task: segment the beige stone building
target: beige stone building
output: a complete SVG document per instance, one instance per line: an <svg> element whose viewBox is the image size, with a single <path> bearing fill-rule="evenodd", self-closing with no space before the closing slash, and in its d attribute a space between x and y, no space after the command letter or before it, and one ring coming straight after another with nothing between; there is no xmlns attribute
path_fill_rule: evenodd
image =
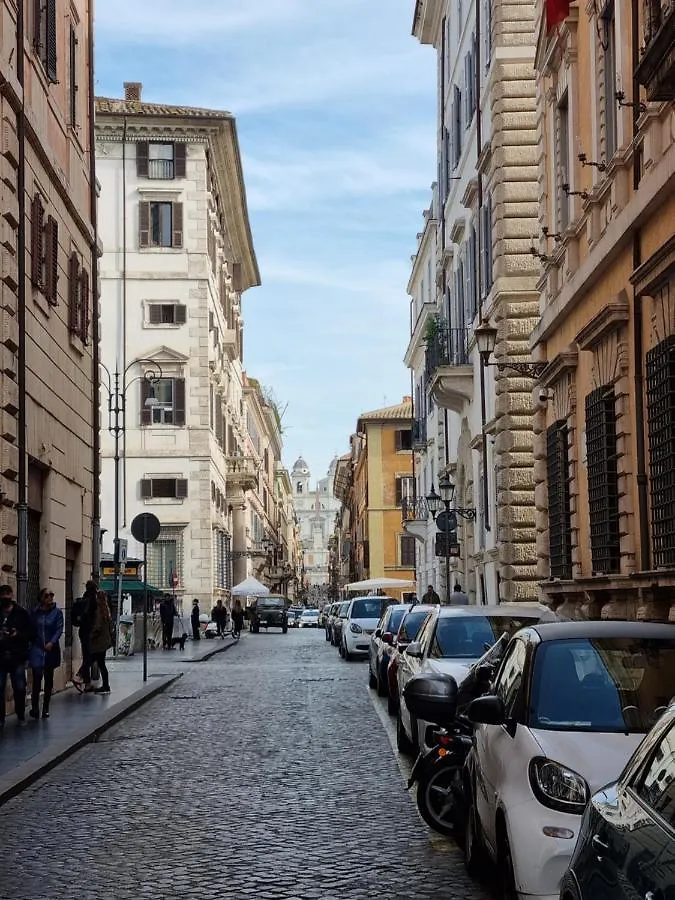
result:
<svg viewBox="0 0 675 900"><path fill-rule="evenodd" d="M0 226L0 357L0 538L1 578L16 585L19 600L33 606L41 586L50 587L66 612L65 671L70 665L69 606L98 564L98 322L95 286L97 282L96 209L92 123L92 54L93 12L88 0L73 0L65 7L52 1L40 4L5 2L0 4Z"/></svg>
<svg viewBox="0 0 675 900"><path fill-rule="evenodd" d="M529 358L529 337L538 320L538 263L531 253L532 237L538 227L534 9L531 3L476 0L458 6L446 0L416 0L412 32L421 43L433 46L437 55L438 129L438 172L432 205L426 213L410 284L413 313L406 361L413 371L416 473L414 516L407 518L406 529L423 541L426 564L419 568L433 571L427 513L422 499L446 472L455 484L455 506L468 512L457 530L460 556L453 564L453 581L460 581L475 603L527 600L537 597L532 412L532 380L506 365ZM498 328L498 341L488 366L481 364L473 331L483 319ZM427 252L430 229L436 242L433 253Z"/></svg>
<svg viewBox="0 0 675 900"><path fill-rule="evenodd" d="M570 8L566 19L549 33L538 5L537 116L539 143L539 234L548 229L548 239L540 238L540 317L531 337L533 354L550 362L540 382L549 402L539 404L535 418L538 574L545 599L572 615L609 618L675 618L675 393L675 19L672 8L655 3L617 1Z"/></svg>

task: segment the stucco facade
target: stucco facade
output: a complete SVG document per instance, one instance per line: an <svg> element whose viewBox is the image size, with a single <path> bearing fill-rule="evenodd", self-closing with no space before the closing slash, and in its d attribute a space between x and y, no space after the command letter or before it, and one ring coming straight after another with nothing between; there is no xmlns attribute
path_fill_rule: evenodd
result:
<svg viewBox="0 0 675 900"><path fill-rule="evenodd" d="M249 225L235 122L230 113L142 102L139 84L127 84L125 100L97 99L96 148L104 254L101 263L102 358L114 386L114 372L119 371L124 394L119 495L119 534L128 540L131 556L141 551L128 530L135 515L152 511L163 525L160 539L149 548L148 582L164 590L175 587L178 600L197 598L205 610L218 596L226 599L233 580L246 569L247 549L246 493L258 485L257 463L250 451L242 360L242 294L260 281ZM112 551L115 522L114 440L108 432L108 378L101 391L103 469L102 488L105 549Z"/></svg>
<svg viewBox="0 0 675 900"><path fill-rule="evenodd" d="M540 319L531 337L532 352L550 362L540 381L549 401L539 404L535 415L538 573L544 598L574 616L675 619L672 588L675 583L675 497L672 493L674 429L671 388L675 315L675 92L657 81L671 65L675 36L672 24L660 33L659 47L654 47L654 24L640 3L636 31L630 2L616 1L598 9L570 9L567 19L548 35L540 9L537 66L540 225L556 236L542 242Z"/></svg>
<svg viewBox="0 0 675 900"><path fill-rule="evenodd" d="M461 552L456 568L457 578L476 602L532 600L537 596L532 412L533 408L532 381L506 369L480 363L473 332L482 319L498 326L499 338L492 364L524 360L530 355L528 340L538 318L538 267L530 249L537 226L537 142L534 64L534 8L526 2L471 2L458 7L443 0L416 0L412 34L436 50L438 65L438 173L434 203L425 218L425 232L434 220L435 248L431 261L432 292L419 304L419 257L415 258L411 289L414 313L406 362L414 370L416 411L428 417L434 404L441 408L442 424L427 421L427 436L444 441L440 464L456 486L455 506L475 511L475 520L463 520L458 535ZM407 528L429 539L426 510ZM431 465L422 463L421 473L431 477ZM431 488L417 483L418 498ZM417 256L429 252L422 241Z"/></svg>
<svg viewBox="0 0 675 900"><path fill-rule="evenodd" d="M93 188L91 75L93 15L87 0L74 0L58 16L52 4L0 3L0 272L0 398L0 563L4 580L14 584L19 601L34 607L40 587L50 587L66 614L65 661L56 683L70 674L71 640L69 613L74 596L79 596L97 564L98 545L97 366L98 320L96 298L96 197Z"/></svg>

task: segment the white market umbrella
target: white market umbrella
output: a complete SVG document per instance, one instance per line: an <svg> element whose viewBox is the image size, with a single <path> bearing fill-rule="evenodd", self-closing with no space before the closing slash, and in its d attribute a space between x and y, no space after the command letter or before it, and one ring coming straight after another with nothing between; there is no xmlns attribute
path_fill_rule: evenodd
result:
<svg viewBox="0 0 675 900"><path fill-rule="evenodd" d="M253 576L249 576L243 581L232 587L231 592L232 596L264 596L269 594L270 590Z"/></svg>
<svg viewBox="0 0 675 900"><path fill-rule="evenodd" d="M345 586L348 591L359 590L372 590L392 588L392 589L399 588L411 587L415 586L416 582L409 580L382 577L380 578L374 578L348 584Z"/></svg>

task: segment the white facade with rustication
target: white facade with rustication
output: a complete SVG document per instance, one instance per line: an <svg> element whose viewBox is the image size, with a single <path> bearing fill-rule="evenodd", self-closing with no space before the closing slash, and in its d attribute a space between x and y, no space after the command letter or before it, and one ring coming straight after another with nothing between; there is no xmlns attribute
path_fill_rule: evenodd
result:
<svg viewBox="0 0 675 900"><path fill-rule="evenodd" d="M149 548L148 582L167 591L175 585L178 600L198 599L204 612L217 597L227 598L233 575L235 552L246 553L245 492L254 486L258 475L248 454L242 366L242 293L260 281L250 232L235 123L230 113L141 102L139 85L126 85L126 100L97 99L96 127L101 233L104 252L101 262L101 355L113 384L117 370L124 395L123 432L120 439L119 535L129 540L129 555L137 555L141 549L130 536L130 524L137 513L153 512L163 525L160 539ZM108 375L101 395L102 437L102 523L105 529L104 549L112 553L115 524L114 441L108 430ZM160 380L148 383L148 373Z"/></svg>
<svg viewBox="0 0 675 900"><path fill-rule="evenodd" d="M416 0L413 33L422 43L434 46L438 61L438 178L431 216L435 220L434 289L413 320L406 362L414 369L419 409L435 420L425 422L434 440L448 441L437 461L456 485L455 506L475 511L475 520L459 518L460 557L453 561L454 577L476 603L535 599L536 571L532 414L532 380L492 366L482 368L472 333L483 317L498 328L497 346L491 362L521 361L529 358L528 339L538 318L538 264L529 251L537 232L537 145L534 64L534 6L525 2L500 0L452 3L447 0ZM428 527L422 513L406 529L424 536L426 557L434 550L426 546ZM423 478L433 471L422 447L417 458ZM415 299L419 292L419 277L414 274L409 289ZM418 480L418 497L430 489ZM440 422L433 408L441 407ZM421 242L417 255L426 252Z"/></svg>
<svg viewBox="0 0 675 900"><path fill-rule="evenodd" d="M329 541L333 533L336 514L340 508L340 503L333 493L334 476L338 461L337 456L332 460L326 477L319 479L313 487L311 473L306 461L301 456L295 463L291 473L292 493L302 546L305 575L305 585L309 588L310 598L319 599L316 589L329 584Z"/></svg>

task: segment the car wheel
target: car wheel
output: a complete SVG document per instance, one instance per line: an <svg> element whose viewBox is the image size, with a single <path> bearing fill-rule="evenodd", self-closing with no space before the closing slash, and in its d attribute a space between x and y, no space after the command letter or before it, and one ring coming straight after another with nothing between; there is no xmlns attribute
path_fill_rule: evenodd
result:
<svg viewBox="0 0 675 900"><path fill-rule="evenodd" d="M505 825L502 825L498 848L498 861L499 881L503 900L519 900L519 895L516 889L512 857Z"/></svg>
<svg viewBox="0 0 675 900"><path fill-rule="evenodd" d="M376 680L377 692L378 696L383 697L388 696L388 685L386 671L386 667L384 670L384 675L381 667Z"/></svg>
<svg viewBox="0 0 675 900"><path fill-rule="evenodd" d="M399 752L405 755L412 756L414 753L414 747L407 735L404 728L399 711L397 715L396 740L397 744L397 748Z"/></svg>
<svg viewBox="0 0 675 900"><path fill-rule="evenodd" d="M370 689L376 689L378 685L377 678L373 675L369 659L368 671L369 679L369 685Z"/></svg>
<svg viewBox="0 0 675 900"><path fill-rule="evenodd" d="M330 634L327 628L325 631L325 639L327 642L330 641Z"/></svg>
<svg viewBox="0 0 675 900"><path fill-rule="evenodd" d="M484 874L486 861L483 846L480 824L478 818L472 789L468 787L466 826L464 837L464 858L465 868L470 876L477 878Z"/></svg>
<svg viewBox="0 0 675 900"><path fill-rule="evenodd" d="M353 658L353 653L349 652L345 644L344 643L343 648L343 652L342 654L345 661L350 662Z"/></svg>
<svg viewBox="0 0 675 900"><path fill-rule="evenodd" d="M338 652L341 658L342 657L344 656L344 652L342 642L340 642L338 646Z"/></svg>
<svg viewBox="0 0 675 900"><path fill-rule="evenodd" d="M398 709L398 698L390 691L388 692L387 703L387 710L390 716L396 716Z"/></svg>

